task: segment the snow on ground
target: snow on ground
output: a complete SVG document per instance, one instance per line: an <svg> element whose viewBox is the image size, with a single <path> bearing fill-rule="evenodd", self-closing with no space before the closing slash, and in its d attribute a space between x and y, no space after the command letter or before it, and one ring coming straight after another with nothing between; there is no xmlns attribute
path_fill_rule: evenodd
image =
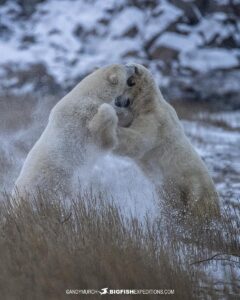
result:
<svg viewBox="0 0 240 300"><path fill-rule="evenodd" d="M229 200L233 203L240 204L240 186L239 182L240 166L239 155L240 135L239 131L234 131L209 124L210 123L195 121L185 121L183 123L186 132L192 142L200 155L204 160L208 167L216 183L220 195L227 200ZM231 115L231 113L227 113L228 119L232 119L239 118L239 113ZM221 118L225 115L220 113L220 114Z"/></svg>
<svg viewBox="0 0 240 300"><path fill-rule="evenodd" d="M129 7L121 12L112 20L111 31L110 35L113 37L121 37L134 27L141 29L139 30L143 30L144 24L144 14L140 9L132 7Z"/></svg>
<svg viewBox="0 0 240 300"><path fill-rule="evenodd" d="M190 26L187 21L187 12L165 0L156 4L154 8L131 6L127 0L96 1L70 0L48 0L37 5L34 13L27 18L21 17L21 7L14 1L7 1L5 5L0 5L0 29L5 28L0 36L0 71L1 85L8 85L5 74L9 68L13 67L17 70L23 70L34 64L39 63L43 64L56 81L63 86L69 86L78 79L90 72L96 67L115 62L127 63L133 60L142 63L147 64L156 75L160 85L164 85L166 75L159 74L159 67L164 66L165 62L161 55L162 47L179 51L179 57L174 57L171 63L174 68L177 59L179 68L189 68L198 72L206 72L214 69L227 69L239 66L240 49L236 47L233 51L223 47L219 48L209 47L209 43L221 43L226 39L240 40L240 35L236 29L240 24L225 24L228 17L225 12L215 12L210 15L202 16L195 6L195 12L198 16L198 23ZM160 57L153 58L150 54L159 48Z"/></svg>
<svg viewBox="0 0 240 300"><path fill-rule="evenodd" d="M122 34L130 28L136 23L137 27L142 26L143 22L143 13L137 9L129 8L112 20L108 10L112 9L116 9L116 1L112 1L105 3L101 1L96 1L95 6L85 1L61 1L61 6L58 1L52 0L38 5L38 9L32 16L30 20L18 19L18 26L14 26L14 32L4 41L0 40L0 65L7 64L17 64L20 69L37 62L43 63L47 68L49 72L59 83L68 82L79 76L83 76L97 66L120 61L122 56L128 52L140 49L139 41L128 38L119 41L114 38ZM17 4L9 2L8 6L0 6L0 17L2 22L12 28L11 24L19 11ZM100 20L112 21L110 26L103 25ZM35 41L24 44L23 40L30 37Z"/></svg>
<svg viewBox="0 0 240 300"><path fill-rule="evenodd" d="M221 122L231 129L240 130L240 112L238 111L232 111L230 112L220 112L208 114L202 112L198 114L198 118L203 121L207 118L212 121L215 122Z"/></svg>
<svg viewBox="0 0 240 300"><path fill-rule="evenodd" d="M198 72L206 72L211 71L217 69L227 69L237 67L239 66L239 61L236 55L236 52L232 50L221 49L217 48L213 48L209 49L202 49L191 51L186 52L182 52L180 56L180 63L184 68L189 68Z"/></svg>
<svg viewBox="0 0 240 300"><path fill-rule="evenodd" d="M168 26L175 22L183 15L183 11L180 9L172 5L166 1L162 1L161 5L160 5L153 11L154 17L152 17L148 16L148 21L144 28L144 38L148 41L154 38L160 34L165 30L166 30Z"/></svg>
<svg viewBox="0 0 240 300"><path fill-rule="evenodd" d="M233 289L232 282L236 282L236 286L240 287L239 286L240 271L239 266L239 259L236 257L234 257L226 255L221 255L216 258L217 259L222 259L222 261L218 260L212 261L205 263L204 268L205 274L207 274L209 279L213 284L214 288L219 292L219 299L226 299L221 296L222 295L222 291L227 290L229 295L233 295L237 297L238 295L238 289ZM201 285L203 288L207 288L209 284L209 280L208 282L202 282Z"/></svg>
<svg viewBox="0 0 240 300"><path fill-rule="evenodd" d="M163 34L156 40L155 46L158 47L164 47L172 49L179 51L186 52L196 48L196 41L193 39L191 39L187 36L186 36L171 32L167 32Z"/></svg>

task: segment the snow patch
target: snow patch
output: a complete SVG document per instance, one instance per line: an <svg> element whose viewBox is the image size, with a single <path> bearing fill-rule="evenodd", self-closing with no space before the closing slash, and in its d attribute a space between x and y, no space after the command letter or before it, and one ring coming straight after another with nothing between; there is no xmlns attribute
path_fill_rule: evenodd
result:
<svg viewBox="0 0 240 300"><path fill-rule="evenodd" d="M231 50L222 49L216 48L209 49L198 49L193 51L187 52L182 52L180 55L180 66L191 69L198 72L206 72L217 69L227 69L237 67L239 66L239 62L237 57L235 53Z"/></svg>
<svg viewBox="0 0 240 300"><path fill-rule="evenodd" d="M165 30L173 23L177 21L183 14L182 10L172 5L165 1L162 1L154 11L154 13L158 16L149 18L149 19L146 25L144 32L145 39L148 41L152 39L157 35L161 33Z"/></svg>
<svg viewBox="0 0 240 300"><path fill-rule="evenodd" d="M143 30L144 24L144 16L143 12L139 9L134 7L129 7L124 10L115 17L114 17L112 22L111 25L111 36L116 37L120 37L127 33L129 30L135 27L139 30Z"/></svg>
<svg viewBox="0 0 240 300"><path fill-rule="evenodd" d="M171 32L166 32L158 38L154 44L154 46L155 48L164 47L173 49L179 52L184 52L189 51L196 48L197 45L196 40L190 38L190 37Z"/></svg>

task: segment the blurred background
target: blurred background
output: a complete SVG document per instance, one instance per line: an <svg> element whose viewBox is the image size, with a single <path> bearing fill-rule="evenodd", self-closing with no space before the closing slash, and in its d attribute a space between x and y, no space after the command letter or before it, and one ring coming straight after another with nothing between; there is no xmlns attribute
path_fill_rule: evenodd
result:
<svg viewBox="0 0 240 300"><path fill-rule="evenodd" d="M28 151L39 136L46 124L50 109L54 104L86 75L97 67L116 62L124 63L135 62L143 64L152 71L165 97L176 109L183 123L187 134L205 161L223 198L235 207L239 207L240 185L239 181L240 171L239 153L240 137L240 0L214 0L210 1L200 0L161 0L157 1L125 0L88 1L76 0L0 0L0 144L1 190L5 189L9 190L20 169Z"/></svg>
<svg viewBox="0 0 240 300"><path fill-rule="evenodd" d="M92 0L84 1L65 0L61 1L53 0L0 0L0 79L1 92L17 91L17 93L31 91L43 93L66 91L73 87L79 80L96 67L115 62L125 62L136 61L149 67L154 73L167 98L176 99L184 99L214 101L217 106L226 105L227 108L240 108L239 94L240 86L240 0L214 0L210 1L202 0L154 0L147 1L141 0L117 0L96 1Z"/></svg>

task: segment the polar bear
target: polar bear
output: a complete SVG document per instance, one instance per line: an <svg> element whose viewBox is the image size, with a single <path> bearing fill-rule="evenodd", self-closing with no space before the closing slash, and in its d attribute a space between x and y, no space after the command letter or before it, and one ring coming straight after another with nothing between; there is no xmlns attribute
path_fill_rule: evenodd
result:
<svg viewBox="0 0 240 300"><path fill-rule="evenodd" d="M135 74L128 79L128 88L124 94L116 99L115 104L118 107L128 107L133 115L133 120L130 126L127 128L118 127L118 146L114 149L115 154L127 156L134 159L137 164L149 178L153 181L156 186L160 188L160 183L166 197L170 200L174 198L174 205L182 208L198 215L208 212L212 215L219 215L219 206L217 193L215 189L214 184L204 163L191 144L184 132L183 128L173 107L165 101L151 73L144 67L137 64L132 64L135 68Z"/></svg>
<svg viewBox="0 0 240 300"><path fill-rule="evenodd" d="M88 168L89 164L93 163L101 151L107 151L112 149L117 141L116 136L116 131L118 120L115 110L110 104L123 93L126 87L128 78L132 75L133 71L131 67L115 64L97 70L85 78L71 91L61 100L55 105L50 114L48 123L40 138L35 144L29 153L25 161L19 176L16 181L14 190L21 195L27 193L33 193L40 189L47 193L51 192L55 193L59 191L65 194L71 193L72 189L72 177L77 167Z"/></svg>

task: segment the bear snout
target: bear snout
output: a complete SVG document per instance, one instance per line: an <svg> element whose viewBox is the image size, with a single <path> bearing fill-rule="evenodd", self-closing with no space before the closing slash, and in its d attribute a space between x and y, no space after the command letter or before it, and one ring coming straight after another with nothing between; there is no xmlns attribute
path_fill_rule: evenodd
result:
<svg viewBox="0 0 240 300"><path fill-rule="evenodd" d="M130 104L130 99L128 98L122 97L124 96L120 96L116 98L115 101L115 106L120 107L122 107L127 108Z"/></svg>

